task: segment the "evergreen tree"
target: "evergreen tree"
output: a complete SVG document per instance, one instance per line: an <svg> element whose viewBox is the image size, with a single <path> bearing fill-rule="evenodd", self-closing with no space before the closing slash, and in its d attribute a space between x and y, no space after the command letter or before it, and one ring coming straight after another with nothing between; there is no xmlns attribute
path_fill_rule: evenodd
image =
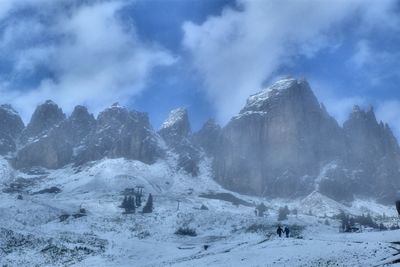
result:
<svg viewBox="0 0 400 267"><path fill-rule="evenodd" d="M137 194L136 195L136 206L139 207L141 206L141 201L142 203L141 198L141 194L139 193Z"/></svg>
<svg viewBox="0 0 400 267"><path fill-rule="evenodd" d="M129 199L129 209L130 213L135 213L136 209L136 207L135 198L132 196L130 196Z"/></svg>
<svg viewBox="0 0 400 267"><path fill-rule="evenodd" d="M123 200L120 206L118 207L122 208L126 209L125 208L127 205L128 199L127 201L127 196L125 195Z"/></svg>
<svg viewBox="0 0 400 267"><path fill-rule="evenodd" d="M125 209L125 212L123 212L127 214L134 213L135 213L136 209L135 200L135 198L131 196L125 196L123 201L120 207Z"/></svg>
<svg viewBox="0 0 400 267"><path fill-rule="evenodd" d="M153 198L151 194L149 194L149 196L145 205L143 208L143 213L151 213L153 210Z"/></svg>
<svg viewBox="0 0 400 267"><path fill-rule="evenodd" d="M262 203L256 206L256 215L261 216L259 217L263 217L265 212L267 211L267 207L263 204L265 203Z"/></svg>

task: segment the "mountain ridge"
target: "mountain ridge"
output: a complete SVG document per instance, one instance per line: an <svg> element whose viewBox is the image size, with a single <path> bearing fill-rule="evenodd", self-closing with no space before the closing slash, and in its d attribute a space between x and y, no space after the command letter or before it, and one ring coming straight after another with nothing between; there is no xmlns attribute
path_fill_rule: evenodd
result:
<svg viewBox="0 0 400 267"><path fill-rule="evenodd" d="M377 121L373 108L366 111L356 105L342 126L327 112L323 104L318 101L307 81L290 78L280 80L260 92L249 96L244 107L223 127L209 119L198 132L192 132L187 110L183 107L173 110L157 132L151 125L147 113L127 109L115 103L94 117L84 106L76 106L70 116L66 116L57 104L49 100L38 106L26 127L10 105L0 107L0 129L8 129L7 125L16 125L13 132L0 132L5 148L0 150L0 155L7 155L15 168L25 170L36 167L57 169L69 164L79 165L104 158L124 158L142 161L147 164L166 159L171 152L177 156L177 171L182 170L196 177L199 171L199 163L207 157L213 158L213 176L218 183L233 191L254 195L273 197L295 197L308 195L316 188L322 193L336 200L351 200L356 195L371 195L384 202L392 201L400 186L400 148L388 124Z"/></svg>

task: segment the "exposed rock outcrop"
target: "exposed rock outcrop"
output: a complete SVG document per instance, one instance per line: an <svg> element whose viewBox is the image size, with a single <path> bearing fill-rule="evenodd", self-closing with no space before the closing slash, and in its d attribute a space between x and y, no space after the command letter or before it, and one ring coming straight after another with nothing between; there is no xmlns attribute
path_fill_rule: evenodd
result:
<svg viewBox="0 0 400 267"><path fill-rule="evenodd" d="M164 152L159 145L158 137L151 128L147 114L135 111L129 111L124 107L114 104L99 114L97 120L95 127L87 137L84 143L77 152L76 160L79 163L100 159L104 157L109 157L113 158L122 157L139 160L149 164L153 163L159 158L163 156Z"/></svg>
<svg viewBox="0 0 400 267"><path fill-rule="evenodd" d="M344 140L340 128L334 119L328 115L323 106L320 105L306 81L291 79L286 79L277 82L269 88L249 97L245 106L238 115L232 119L222 131L221 146L218 151L215 160L215 171L217 181L229 188L241 192L262 195L286 197L293 197L310 193L313 188L314 177L318 174L321 166L331 161L341 158L344 153Z"/></svg>
<svg viewBox="0 0 400 267"><path fill-rule="evenodd" d="M187 109L183 108L179 108L171 111L166 121L162 125L159 131L160 136L164 139L168 147L174 152L178 155L178 168L182 169L193 176L197 176L199 172L200 151L198 147L195 146L191 140L191 129L188 117Z"/></svg>
<svg viewBox="0 0 400 267"><path fill-rule="evenodd" d="M16 149L16 141L19 137L21 133L24 128L24 125L18 113L13 109L11 105L5 104L0 106L0 126L1 124L0 131L0 155L4 155L10 152L14 152Z"/></svg>
<svg viewBox="0 0 400 267"><path fill-rule="evenodd" d="M354 182L353 191L359 194L369 194L374 195L385 202L392 201L396 194L396 192L400 187L400 150L397 142L389 126L381 122L377 122L372 106L367 112L356 106L343 126L346 138L347 156L347 167L355 172Z"/></svg>
<svg viewBox="0 0 400 267"><path fill-rule="evenodd" d="M21 143L25 144L25 143L33 141L38 138L44 135L54 127L64 121L66 117L61 108L59 108L57 104L50 100L48 100L42 104L37 107L32 116L30 121L27 126L23 131L21 137Z"/></svg>
<svg viewBox="0 0 400 267"><path fill-rule="evenodd" d="M193 140L195 144L203 148L205 152L208 156L214 156L217 149L219 145L218 143L220 138L221 132L221 128L213 119L209 119L209 120L205 122L201 129L197 132L193 134Z"/></svg>
<svg viewBox="0 0 400 267"><path fill-rule="evenodd" d="M65 128L65 119L66 117L61 108L51 100L47 100L44 104L39 105L34 112L29 123L22 133L20 138L21 146L14 161L14 166L21 169L29 169L32 167L43 167L51 169L59 168L70 162L72 155L72 150L73 148L68 133Z"/></svg>

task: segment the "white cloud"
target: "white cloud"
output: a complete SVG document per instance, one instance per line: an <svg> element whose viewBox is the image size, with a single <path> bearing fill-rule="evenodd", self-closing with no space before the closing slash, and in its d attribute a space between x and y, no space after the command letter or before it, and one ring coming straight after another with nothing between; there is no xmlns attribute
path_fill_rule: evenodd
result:
<svg viewBox="0 0 400 267"><path fill-rule="evenodd" d="M376 109L375 110L376 115L378 119L383 121L384 122L389 124L393 131L395 135L398 139L400 136L400 101L398 100L389 100L387 101L383 101L379 103L378 104Z"/></svg>
<svg viewBox="0 0 400 267"><path fill-rule="evenodd" d="M359 17L365 31L378 22L380 27L392 27L396 18L389 14L394 1L390 0L376 1L353 0L351 1L339 0L321 1L317 0L285 1L262 1L238 0L238 9L227 8L218 16L208 18L203 24L199 25L189 22L183 25L184 35L183 45L190 53L194 66L204 78L205 82L206 93L217 109L219 121L224 122L239 110L248 95L260 89L263 81L272 79L277 70L298 56L313 57L320 49L336 47L339 41L330 33L344 25L350 20Z"/></svg>
<svg viewBox="0 0 400 267"><path fill-rule="evenodd" d="M86 104L94 113L116 101L126 103L129 99L142 91L145 86L150 73L154 67L172 65L175 61L175 57L160 47L142 42L136 34L133 25L123 25L117 16L117 12L124 7L124 1L92 1L91 3L77 4L67 12L60 12L54 16L52 25L45 24L38 19L33 18L29 21L21 21L7 27L0 43L0 48L8 49L15 62L13 75L17 75L34 70L41 65L46 66L54 75L42 80L39 86L28 91L15 88L4 79L1 84L0 94L2 101L12 103L25 119L29 117L36 105L46 99L52 99L59 104L68 112L77 104ZM44 35L47 39L55 38L52 42L31 42L35 44L25 47L20 45L24 39L34 40ZM48 2L42 8L54 8L54 2ZM21 46L14 50L13 45Z"/></svg>
<svg viewBox="0 0 400 267"><path fill-rule="evenodd" d="M361 96L355 95L344 97L343 96L339 97L334 93L339 90L332 85L322 80L311 78L309 82L316 96L325 106L329 114L335 118L341 126L348 118L350 113L355 105L358 105L362 107L368 107L368 99Z"/></svg>
<svg viewBox="0 0 400 267"><path fill-rule="evenodd" d="M350 69L356 73L360 74L364 77L369 81L371 85L376 86L383 85L384 82L393 78L394 77L400 77L400 72L397 67L397 65L400 59L400 53L396 52L389 52L379 49L372 47L368 40L362 39L357 42L355 53L353 55L348 61L347 64Z"/></svg>

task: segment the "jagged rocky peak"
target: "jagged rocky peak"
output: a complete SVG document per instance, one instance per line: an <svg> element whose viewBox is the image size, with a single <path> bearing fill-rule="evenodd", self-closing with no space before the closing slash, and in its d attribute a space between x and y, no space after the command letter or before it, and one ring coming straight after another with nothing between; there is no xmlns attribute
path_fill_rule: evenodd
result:
<svg viewBox="0 0 400 267"><path fill-rule="evenodd" d="M367 144L372 142L377 145L378 150L380 146L377 144L380 142L380 138L384 129L384 125L377 122L372 106L367 111L361 108L357 105L355 105L347 120L343 123L343 128L347 138L350 145L349 150L355 153L351 156L357 156L357 158L365 156L364 152L368 152L374 153L371 149Z"/></svg>
<svg viewBox="0 0 400 267"><path fill-rule="evenodd" d="M74 121L81 121L83 122L88 121L92 121L94 120L94 116L88 112L88 109L84 106L80 105L76 105L74 109L69 118L69 120Z"/></svg>
<svg viewBox="0 0 400 267"><path fill-rule="evenodd" d="M153 129L150 123L149 116L147 112L142 112L134 110L130 111L130 113L131 118L132 118L139 124L143 127L147 128L149 130L153 131Z"/></svg>
<svg viewBox="0 0 400 267"><path fill-rule="evenodd" d="M112 127L119 126L125 122L129 117L129 110L125 107L122 106L118 103L114 103L114 104L104 110L104 111L100 112L97 118L98 123L98 127L105 126L110 126Z"/></svg>
<svg viewBox="0 0 400 267"><path fill-rule="evenodd" d="M199 172L199 168L198 166L200 158L200 151L192 141L191 129L188 117L188 111L184 108L178 108L171 111L166 121L162 125L158 133L164 140L170 149L175 152L178 156L178 169L182 169L193 176L197 176Z"/></svg>
<svg viewBox="0 0 400 267"><path fill-rule="evenodd" d="M318 102L306 80L300 80L292 78L286 78L278 81L261 91L251 96L247 99L246 104L240 113L242 114L244 113L253 111L254 112L266 111L272 108L272 105L281 101L282 99L287 100L296 101L300 100L304 101L307 100L308 104L312 104L312 106L319 106Z"/></svg>
<svg viewBox="0 0 400 267"><path fill-rule="evenodd" d="M249 97L244 107L239 114L235 117L223 128L217 153L214 160L214 169L217 181L231 189L246 193L284 197L306 194L312 190L312 181L299 177L311 177L318 174L320 166L326 163L339 158L343 155L345 146L341 129L335 120L329 116L320 104L306 81L289 78L278 81L264 90ZM281 183L292 183L292 190L280 186Z"/></svg>
<svg viewBox="0 0 400 267"><path fill-rule="evenodd" d="M355 120L365 121L369 121L375 124L377 124L376 116L375 115L373 106L371 106L366 110L362 109L359 105L354 105L351 113L350 113L348 121Z"/></svg>
<svg viewBox="0 0 400 267"><path fill-rule="evenodd" d="M348 120L344 122L343 127L346 137L348 161L348 169L358 170L359 175L358 180L364 181L355 187L359 193L368 193L372 195L378 195L384 201L393 200L395 190L400 188L399 172L400 162L400 148L389 126L377 121L372 106L367 110L362 110L359 106L355 106L349 116Z"/></svg>
<svg viewBox="0 0 400 267"><path fill-rule="evenodd" d="M360 138L378 138L381 134L385 127L383 123L378 123L372 106L367 109L366 111L361 108L357 105L355 105L347 120L343 123L343 128L347 136L351 138L352 136L361 141Z"/></svg>
<svg viewBox="0 0 400 267"><path fill-rule="evenodd" d="M126 107L119 105L119 103L115 103L107 108L98 115L97 120L97 131L101 130L105 127L119 127L134 124L141 126L139 127L148 128L150 131L152 128L149 121L148 113L144 112L141 112L134 110L129 111Z"/></svg>
<svg viewBox="0 0 400 267"><path fill-rule="evenodd" d="M21 118L18 113L14 110L12 106L8 104L4 104L0 106L0 126L1 124L0 130L1 132L9 135L15 139L21 133L25 126Z"/></svg>
<svg viewBox="0 0 400 267"><path fill-rule="evenodd" d="M221 129L220 125L217 124L214 119L209 119L204 123L202 127L198 132L194 133L193 138L194 142L201 147L205 151L208 156L214 156L216 150L218 146L219 138L221 133Z"/></svg>
<svg viewBox="0 0 400 267"><path fill-rule="evenodd" d="M94 128L96 124L96 121L93 115L94 114L90 114L85 106L78 105L74 109L63 128L64 128L71 140L70 140L73 145L79 144Z"/></svg>
<svg viewBox="0 0 400 267"><path fill-rule="evenodd" d="M18 113L13 109L11 105L5 104L0 106L0 155L4 155L10 152L15 151L16 147L15 141L19 136L24 128L24 124Z"/></svg>
<svg viewBox="0 0 400 267"><path fill-rule="evenodd" d="M28 138L33 138L37 137L46 133L53 127L59 124L64 121L66 117L61 108L57 104L50 100L46 100L43 104L39 105L34 112L29 123L23 132L21 138L24 143L30 139Z"/></svg>
<svg viewBox="0 0 400 267"><path fill-rule="evenodd" d="M93 160L97 160L107 156L113 158L124 157L130 159L135 159L147 163L153 163L159 158L163 156L163 151L159 146L157 136L152 130L147 113L135 111L131 111L115 102L113 105L107 108L98 115L94 130L88 135L82 147L85 149L76 150L76 162L79 164Z"/></svg>
<svg viewBox="0 0 400 267"><path fill-rule="evenodd" d="M159 132L160 134L168 144L173 144L179 142L183 139L187 137L191 134L191 129L188 117L188 113L186 108L177 108L170 112L168 117L161 126Z"/></svg>

